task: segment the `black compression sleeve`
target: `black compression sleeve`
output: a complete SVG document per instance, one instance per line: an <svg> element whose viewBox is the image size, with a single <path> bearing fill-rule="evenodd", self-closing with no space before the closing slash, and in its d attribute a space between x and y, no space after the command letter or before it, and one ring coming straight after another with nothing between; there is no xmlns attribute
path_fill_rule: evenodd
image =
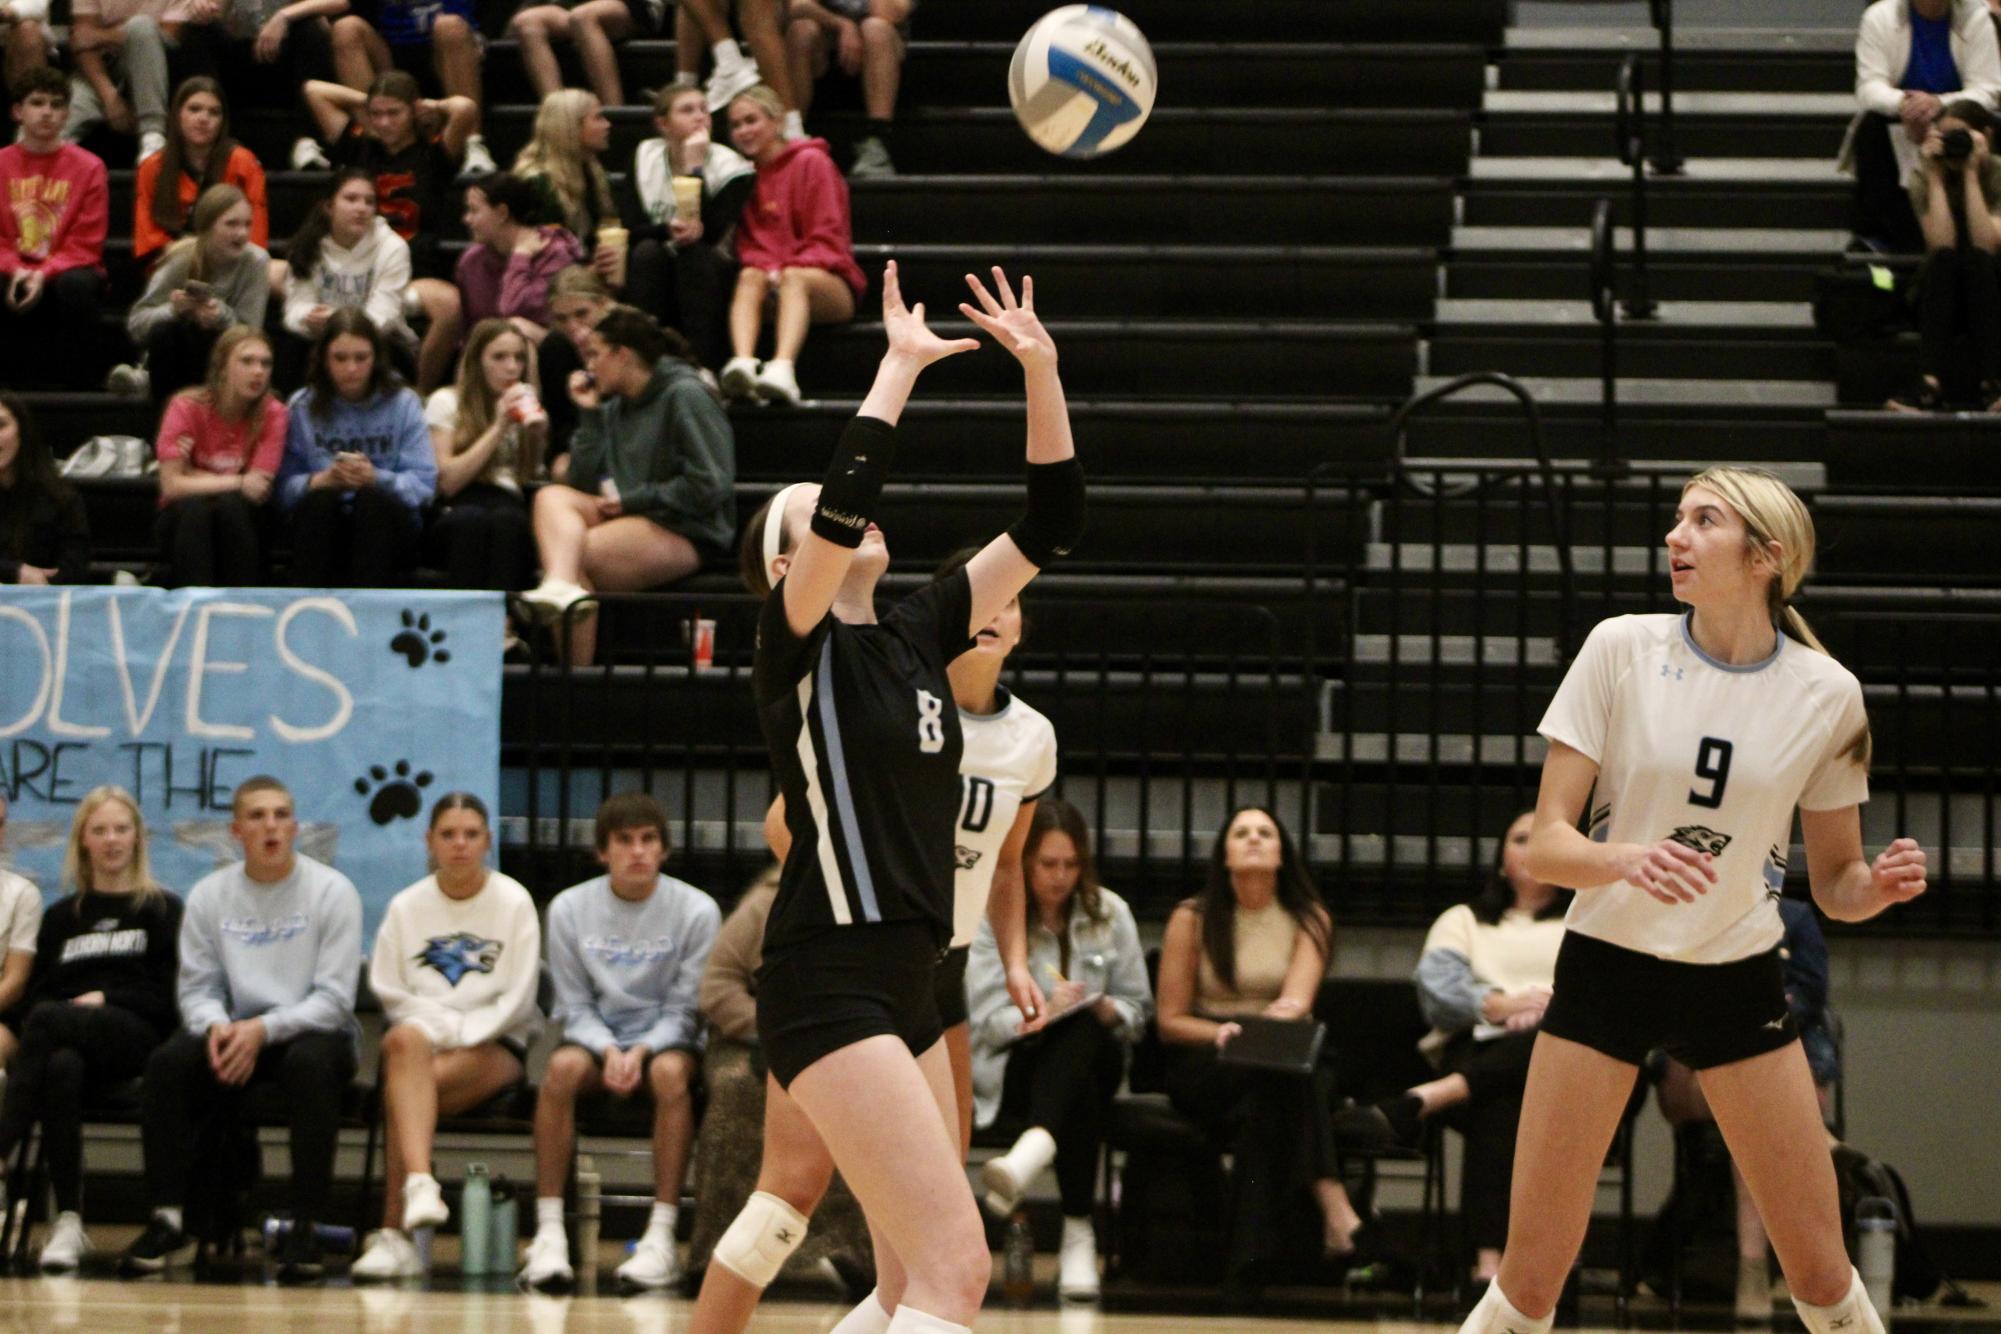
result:
<svg viewBox="0 0 2001 1334"><path fill-rule="evenodd" d="M1008 533L1024 555L1039 567L1046 567L1058 558L1070 554L1084 533L1086 520L1085 475L1076 457L1054 463L1029 465L1027 478L1028 508Z"/></svg>
<svg viewBox="0 0 2001 1334"><path fill-rule="evenodd" d="M859 545L868 527L895 452L895 429L878 418L856 416L845 428L822 484L822 489L810 525L812 531L833 544L852 549Z"/></svg>

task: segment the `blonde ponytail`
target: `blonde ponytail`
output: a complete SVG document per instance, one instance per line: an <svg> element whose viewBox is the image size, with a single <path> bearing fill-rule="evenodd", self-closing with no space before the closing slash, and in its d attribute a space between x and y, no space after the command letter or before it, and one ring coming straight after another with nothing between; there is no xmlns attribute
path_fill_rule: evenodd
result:
<svg viewBox="0 0 2001 1334"><path fill-rule="evenodd" d="M1767 600L1774 626L1812 650L1833 657L1791 601L1811 570L1816 550L1816 535L1811 515L1796 493L1775 473L1760 468L1712 467L1696 474L1684 484L1682 495L1698 485L1715 493L1739 515L1745 525L1747 557L1775 563L1773 576L1767 585ZM1872 740L1867 719L1843 749L1849 759L1867 769L1872 754ZM1774 543L1780 548L1776 560L1769 549Z"/></svg>

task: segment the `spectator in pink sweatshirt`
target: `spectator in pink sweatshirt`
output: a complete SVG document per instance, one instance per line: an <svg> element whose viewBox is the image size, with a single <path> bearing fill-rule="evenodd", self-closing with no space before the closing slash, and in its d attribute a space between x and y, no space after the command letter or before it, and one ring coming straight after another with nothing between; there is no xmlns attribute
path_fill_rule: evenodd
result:
<svg viewBox="0 0 2001 1334"><path fill-rule="evenodd" d="M466 188L464 220L473 243L459 259L454 277L461 293L465 318L472 323L491 318L505 318L538 347L552 325L549 292L553 277L564 268L583 262L582 249L574 235L562 224L542 224L541 194L533 183L513 174L499 174L477 180Z"/></svg>
<svg viewBox="0 0 2001 1334"><path fill-rule="evenodd" d="M58 70L45 66L25 73L12 90L12 112L19 138L0 151L0 345L10 350L0 361L0 385L77 387L103 372L97 360L78 351L92 346L104 285L102 262L108 223L107 172L101 159L60 137L70 104L69 80Z"/></svg>
<svg viewBox="0 0 2001 1334"><path fill-rule="evenodd" d="M735 97L729 108L730 133L737 149L757 166L757 185L738 222L735 246L741 267L730 314L733 355L722 371L721 383L725 396L796 404L801 398L793 366L810 324L850 321L868 284L854 257L847 186L821 138L785 140L782 133L784 109L776 93L761 84ZM775 304L774 356L760 365L754 356L766 307Z"/></svg>

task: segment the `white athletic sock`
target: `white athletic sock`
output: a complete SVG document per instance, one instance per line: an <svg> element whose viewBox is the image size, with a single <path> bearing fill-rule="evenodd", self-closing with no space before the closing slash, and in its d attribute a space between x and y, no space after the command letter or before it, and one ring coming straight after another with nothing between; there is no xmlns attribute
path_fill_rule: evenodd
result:
<svg viewBox="0 0 2001 1334"><path fill-rule="evenodd" d="M890 1312L883 1306L878 1290L872 1290L866 1298L838 1322L828 1334L885 1334L891 1328L892 1318Z"/></svg>
<svg viewBox="0 0 2001 1334"><path fill-rule="evenodd" d="M743 57L740 48L734 40L724 40L713 44L712 51L718 71L732 70L742 63Z"/></svg>
<svg viewBox="0 0 2001 1334"><path fill-rule="evenodd" d="M652 1207L647 1232L648 1237L656 1236L671 1243L678 1220L678 1204L656 1201Z"/></svg>
<svg viewBox="0 0 2001 1334"><path fill-rule="evenodd" d="M917 1310L907 1304L902 1304L887 1326L887 1334L970 1334L972 1327L959 1325Z"/></svg>
<svg viewBox="0 0 2001 1334"><path fill-rule="evenodd" d="M1540 1319L1532 1319L1521 1312L1504 1296L1497 1278L1491 1281L1485 1293L1460 1328L1460 1334L1548 1334L1553 1324L1554 1312Z"/></svg>
<svg viewBox="0 0 2001 1334"><path fill-rule="evenodd" d="M177 1231L182 1230L184 1217L182 1208L177 1206L165 1206L154 1209L155 1216L166 1222Z"/></svg>
<svg viewBox="0 0 2001 1334"><path fill-rule="evenodd" d="M550 1230L560 1232L564 1230L564 1199L559 1197L537 1197L536 1202L537 1231Z"/></svg>
<svg viewBox="0 0 2001 1334"><path fill-rule="evenodd" d="M1879 1313L1874 1308L1859 1273L1851 1267L1851 1283L1847 1294L1837 1303L1827 1306L1813 1306L1795 1297L1794 1304L1802 1321L1812 1334L1884 1334L1884 1326Z"/></svg>

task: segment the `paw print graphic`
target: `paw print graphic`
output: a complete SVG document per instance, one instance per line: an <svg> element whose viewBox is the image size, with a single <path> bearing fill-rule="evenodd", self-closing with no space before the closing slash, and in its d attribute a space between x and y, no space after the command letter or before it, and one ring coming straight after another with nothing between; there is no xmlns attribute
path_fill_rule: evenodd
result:
<svg viewBox="0 0 2001 1334"><path fill-rule="evenodd" d="M371 766L368 773L354 782L356 792L365 797L372 795L367 808L368 815L375 824L385 826L397 820L416 817L422 810L421 790L434 782L430 771L414 770L408 760L398 760L392 769L377 765Z"/></svg>
<svg viewBox="0 0 2001 1334"><path fill-rule="evenodd" d="M419 614L407 609L401 612L402 631L390 642L389 650L403 655L412 669L419 668L432 661L442 664L450 661L450 651L443 647L448 633L441 628L433 631L428 613Z"/></svg>

